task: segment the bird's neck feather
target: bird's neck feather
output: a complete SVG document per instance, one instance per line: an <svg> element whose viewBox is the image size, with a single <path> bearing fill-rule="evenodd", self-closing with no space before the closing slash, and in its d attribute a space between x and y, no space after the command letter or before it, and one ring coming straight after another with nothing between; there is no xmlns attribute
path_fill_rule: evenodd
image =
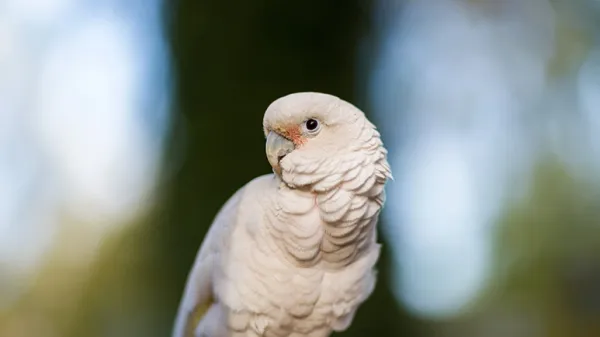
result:
<svg viewBox="0 0 600 337"><path fill-rule="evenodd" d="M296 173L290 172L287 183L282 183L279 190L271 226L273 226L273 238L286 257L288 261L299 266L313 266L318 265L330 268L341 268L354 262L376 245L376 227L379 213L385 201L384 185L391 176L385 150L382 146L377 134L374 142L365 142L365 146L357 151L349 152L342 156L332 157L317 164L308 164Z"/></svg>

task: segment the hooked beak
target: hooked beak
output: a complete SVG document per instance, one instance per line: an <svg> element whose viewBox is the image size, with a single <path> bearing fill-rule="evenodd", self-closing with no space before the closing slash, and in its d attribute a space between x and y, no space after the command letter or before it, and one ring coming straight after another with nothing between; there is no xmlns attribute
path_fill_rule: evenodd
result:
<svg viewBox="0 0 600 337"><path fill-rule="evenodd" d="M282 159L289 153L295 149L295 146L293 142L283 137L279 134L273 131L270 131L267 136L266 143L266 152L267 158L274 171L277 175L281 174L280 160Z"/></svg>

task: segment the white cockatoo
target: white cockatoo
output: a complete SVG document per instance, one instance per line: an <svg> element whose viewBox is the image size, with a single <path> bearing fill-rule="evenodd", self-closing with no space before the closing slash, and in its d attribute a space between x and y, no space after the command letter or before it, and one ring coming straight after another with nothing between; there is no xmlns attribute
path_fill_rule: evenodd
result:
<svg viewBox="0 0 600 337"><path fill-rule="evenodd" d="M339 98L328 94L307 92L287 95L276 100L267 109L264 115L263 126L266 137L266 154L274 173L257 177L236 192L220 210L206 236L188 278L174 326L173 337L193 336L214 337L254 336L277 337L324 337L349 327L357 309L372 293L376 280L374 266L380 254L376 228L378 217L385 200L384 186L388 178L392 178L386 151L376 128L357 107ZM194 317L200 308L209 308L197 324Z"/></svg>

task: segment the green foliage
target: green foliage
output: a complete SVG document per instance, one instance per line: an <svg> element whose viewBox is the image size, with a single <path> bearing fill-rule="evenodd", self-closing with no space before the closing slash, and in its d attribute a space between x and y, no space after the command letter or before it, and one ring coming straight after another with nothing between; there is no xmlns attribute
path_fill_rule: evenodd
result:
<svg viewBox="0 0 600 337"><path fill-rule="evenodd" d="M486 312L492 308L508 306L512 310L522 310L538 317L543 330L548 332L547 336L598 336L600 326L594 323L600 315L600 310L588 307L586 297L592 296L596 290L585 281L598 277L600 270L600 197L597 186L591 182L579 179L556 158L541 161L534 171L532 182L524 199L520 199L512 204L498 224L498 231L495 237L495 254L496 260L489 286L478 306L478 311Z"/></svg>

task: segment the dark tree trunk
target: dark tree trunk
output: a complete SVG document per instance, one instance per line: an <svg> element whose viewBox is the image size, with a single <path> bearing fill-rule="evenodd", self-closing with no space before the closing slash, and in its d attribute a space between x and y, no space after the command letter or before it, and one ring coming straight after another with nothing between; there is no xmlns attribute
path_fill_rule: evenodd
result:
<svg viewBox="0 0 600 337"><path fill-rule="evenodd" d="M264 138L262 132L262 116L269 103L280 96L296 91L323 91L356 103L357 87L357 50L369 27L371 2L352 0L258 1L221 2L215 1L182 0L172 3L168 19L176 79L176 120L167 165L172 160L176 163L166 189L166 209L156 229L162 251L158 255L155 273L162 288L158 292L165 296L166 309L174 315L187 275L203 237L220 207L238 188L256 176L271 172L264 154ZM403 316L392 297L387 279L389 260L385 253L380 264L380 282L371 300L361 308L353 326L344 336L401 336Z"/></svg>

